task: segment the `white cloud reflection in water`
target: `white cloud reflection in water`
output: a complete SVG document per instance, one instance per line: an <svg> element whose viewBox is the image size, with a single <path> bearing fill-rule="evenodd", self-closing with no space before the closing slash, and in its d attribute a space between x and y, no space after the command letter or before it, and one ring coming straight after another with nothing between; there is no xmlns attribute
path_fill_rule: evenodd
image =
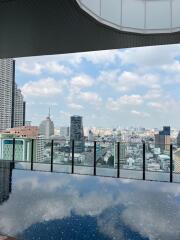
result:
<svg viewBox="0 0 180 240"><path fill-rule="evenodd" d="M151 240L180 240L180 185L176 184L122 180L108 178L64 175L60 174L40 173L18 171L14 171L13 176L13 189L11 194L9 200L0 206L0 232L10 235L16 235L21 233L35 224L53 220L61 220L71 216L74 213L82 217L87 216L96 217L98 230L103 234L113 239L121 240L125 239L121 227L116 223L121 223L130 229ZM113 211L118 208L122 211Z"/></svg>

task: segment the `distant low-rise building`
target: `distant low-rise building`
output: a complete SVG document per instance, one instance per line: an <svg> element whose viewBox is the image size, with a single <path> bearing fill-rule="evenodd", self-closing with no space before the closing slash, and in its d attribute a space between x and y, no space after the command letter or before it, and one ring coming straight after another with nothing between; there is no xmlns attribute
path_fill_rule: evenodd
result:
<svg viewBox="0 0 180 240"><path fill-rule="evenodd" d="M15 156L15 161L23 161L27 162L31 160L31 151L32 143L31 139L27 138L16 138L15 141L15 153L14 158ZM13 158L13 138L17 137L16 136L12 134L0 134L0 159L5 160L10 160L10 162ZM34 152L34 157L35 155L35 150Z"/></svg>
<svg viewBox="0 0 180 240"><path fill-rule="evenodd" d="M13 128L7 131L8 133L13 134L17 137L25 137L34 139L38 137L39 133L39 130L37 126L22 126L24 127L19 127Z"/></svg>

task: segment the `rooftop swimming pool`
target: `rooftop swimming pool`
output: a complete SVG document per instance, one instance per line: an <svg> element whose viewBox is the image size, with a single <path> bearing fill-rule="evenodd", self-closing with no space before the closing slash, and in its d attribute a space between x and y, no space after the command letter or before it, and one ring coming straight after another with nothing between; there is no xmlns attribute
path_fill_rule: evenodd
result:
<svg viewBox="0 0 180 240"><path fill-rule="evenodd" d="M35 172L22 170L12 170L8 163L0 167L0 234L14 237L25 240L85 240L83 239L91 240L95 239L102 240L172 240L180 240L180 184L168 183L148 182L110 178L73 175L54 173Z"/></svg>

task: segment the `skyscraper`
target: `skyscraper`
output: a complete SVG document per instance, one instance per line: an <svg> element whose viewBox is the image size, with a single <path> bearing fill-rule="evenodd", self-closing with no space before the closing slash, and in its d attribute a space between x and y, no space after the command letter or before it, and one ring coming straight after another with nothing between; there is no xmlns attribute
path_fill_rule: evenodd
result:
<svg viewBox="0 0 180 240"><path fill-rule="evenodd" d="M24 126L24 118L25 112L24 105L23 96L20 89L18 89L16 84L15 83L14 94L14 117L13 122L14 120L13 127L17 127Z"/></svg>
<svg viewBox="0 0 180 240"><path fill-rule="evenodd" d="M162 131L159 132L159 135L165 135L163 136L167 135L165 136L170 136L171 132L170 126L164 126Z"/></svg>
<svg viewBox="0 0 180 240"><path fill-rule="evenodd" d="M15 60L11 59L0 59L0 131L6 130L6 129L18 126L23 126L23 119L25 119L25 110L23 104L23 97L15 82Z"/></svg>
<svg viewBox="0 0 180 240"><path fill-rule="evenodd" d="M170 149L171 138L170 137L170 127L168 126L164 126L162 131L159 131L159 134L156 134L155 137L155 146L156 148L160 148L162 153L165 150L169 151Z"/></svg>
<svg viewBox="0 0 180 240"><path fill-rule="evenodd" d="M42 135L47 139L49 139L53 134L54 136L54 124L52 120L51 121L50 112L49 110L49 116L44 120L40 123L39 130L40 135Z"/></svg>
<svg viewBox="0 0 180 240"><path fill-rule="evenodd" d="M75 153L80 153L84 151L84 147L85 143L84 138L83 121L82 117L80 116L71 116L70 131L70 138L71 144L74 139L74 147L75 147L74 149Z"/></svg>

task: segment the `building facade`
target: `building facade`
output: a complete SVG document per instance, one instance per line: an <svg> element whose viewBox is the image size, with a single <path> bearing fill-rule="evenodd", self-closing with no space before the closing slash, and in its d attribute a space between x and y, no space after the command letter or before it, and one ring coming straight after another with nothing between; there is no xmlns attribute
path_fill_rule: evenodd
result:
<svg viewBox="0 0 180 240"><path fill-rule="evenodd" d="M24 124L25 114L25 108L24 110L25 104L24 106L25 102L24 101L23 96L20 89L18 89L16 84L15 83L14 94L14 117L13 121L14 119L13 127L17 127L24 126L25 122Z"/></svg>
<svg viewBox="0 0 180 240"><path fill-rule="evenodd" d="M13 100L12 102L13 96L13 88L15 80L15 62L11 59L0 59L0 131L4 130L8 128L11 128L13 124L13 110L12 112L13 106Z"/></svg>
<svg viewBox="0 0 180 240"><path fill-rule="evenodd" d="M68 138L70 134L70 128L68 127L60 127L60 136L63 137Z"/></svg>
<svg viewBox="0 0 180 240"><path fill-rule="evenodd" d="M160 148L161 152L165 151L169 151L170 149L171 139L170 135L171 131L169 126L164 126L162 131L159 131L159 134L156 134L155 137L155 148Z"/></svg>
<svg viewBox="0 0 180 240"><path fill-rule="evenodd" d="M44 136L44 138L48 139L52 136L54 135L54 124L49 115L46 119L41 122L39 128L39 132L41 136Z"/></svg>
<svg viewBox="0 0 180 240"><path fill-rule="evenodd" d="M71 116L70 131L70 138L71 144L74 139L74 147L75 147L74 149L75 153L80 153L84 151L85 143L84 135L83 124L83 118L80 116Z"/></svg>
<svg viewBox="0 0 180 240"><path fill-rule="evenodd" d="M15 82L15 60L11 59L0 59L0 131L4 131L4 130L18 126L23 126L23 125L25 121L25 103L23 99L23 96L21 92L17 87L16 83Z"/></svg>
<svg viewBox="0 0 180 240"><path fill-rule="evenodd" d="M32 140L28 138L16 138L15 141L15 153L14 158L15 156L15 161L19 161L30 162L31 158L31 154ZM12 134L0 134L0 159L11 161L13 157L13 138L17 137L16 136Z"/></svg>

